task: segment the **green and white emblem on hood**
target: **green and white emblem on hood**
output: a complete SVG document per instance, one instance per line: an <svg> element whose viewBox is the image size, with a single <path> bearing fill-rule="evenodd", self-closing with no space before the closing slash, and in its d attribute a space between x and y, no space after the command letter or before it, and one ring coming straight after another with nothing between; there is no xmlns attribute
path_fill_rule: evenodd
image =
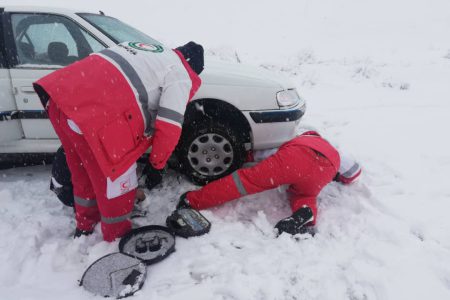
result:
<svg viewBox="0 0 450 300"><path fill-rule="evenodd" d="M133 48L139 50L151 52L156 53L162 53L164 50L162 46L158 45L141 43L142 42L129 42L128 45Z"/></svg>

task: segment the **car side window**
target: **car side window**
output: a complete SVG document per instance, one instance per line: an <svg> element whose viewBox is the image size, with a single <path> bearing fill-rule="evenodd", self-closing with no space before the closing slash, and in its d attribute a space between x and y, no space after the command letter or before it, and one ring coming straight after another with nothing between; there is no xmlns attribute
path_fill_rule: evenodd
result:
<svg viewBox="0 0 450 300"><path fill-rule="evenodd" d="M59 15L43 14L15 13L11 15L11 21L13 29L14 40L17 51L18 66L25 67L29 65L52 66L66 66L87 56L91 53L99 51L106 47L102 44L77 24L68 18Z"/></svg>
<svg viewBox="0 0 450 300"><path fill-rule="evenodd" d="M105 49L105 46L104 46L97 41L93 36L86 32L87 31L82 30L82 33L84 37L91 47L92 51L95 52L99 52L104 49Z"/></svg>

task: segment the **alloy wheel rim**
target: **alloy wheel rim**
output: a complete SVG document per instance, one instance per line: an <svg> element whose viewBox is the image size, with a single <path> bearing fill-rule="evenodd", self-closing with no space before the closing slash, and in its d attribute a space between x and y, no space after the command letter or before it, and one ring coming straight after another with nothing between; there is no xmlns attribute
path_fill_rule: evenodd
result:
<svg viewBox="0 0 450 300"><path fill-rule="evenodd" d="M207 176L215 176L220 175L227 171L232 165L234 155L232 146L229 140L219 134L213 133L209 133L198 136L189 146L188 155L189 163L193 169L202 175Z"/></svg>

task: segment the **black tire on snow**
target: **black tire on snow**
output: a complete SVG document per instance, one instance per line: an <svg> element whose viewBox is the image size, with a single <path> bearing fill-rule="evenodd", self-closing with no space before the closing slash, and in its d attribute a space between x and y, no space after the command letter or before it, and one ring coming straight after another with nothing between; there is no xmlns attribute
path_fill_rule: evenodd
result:
<svg viewBox="0 0 450 300"><path fill-rule="evenodd" d="M204 185L210 182L225 176L240 168L244 162L246 153L244 143L238 137L238 135L232 127L213 122L194 122L183 129L183 133L177 148L177 156L182 172L190 178L195 184ZM195 147L199 145L202 146L202 142L209 139L213 145L225 146L221 152L227 156L223 162L220 153L209 152L213 146L203 150L209 153L202 156L206 159L202 162L205 166L208 158L214 162L216 160L221 161L216 170L213 166L209 170L217 174L211 174L207 175L206 169L200 170L198 164L195 167L195 158L192 157L193 150L202 150ZM225 141L220 141L221 137ZM191 151L191 157L188 157Z"/></svg>

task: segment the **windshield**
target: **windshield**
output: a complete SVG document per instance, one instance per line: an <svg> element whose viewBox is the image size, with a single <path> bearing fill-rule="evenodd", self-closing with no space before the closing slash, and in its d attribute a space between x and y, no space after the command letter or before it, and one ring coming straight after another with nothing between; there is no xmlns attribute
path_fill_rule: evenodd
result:
<svg viewBox="0 0 450 300"><path fill-rule="evenodd" d="M130 41L141 42L149 44L155 44L162 45L161 43L155 40L147 35L115 18L103 15L84 13L77 14L95 27L111 39L118 44L123 42Z"/></svg>

